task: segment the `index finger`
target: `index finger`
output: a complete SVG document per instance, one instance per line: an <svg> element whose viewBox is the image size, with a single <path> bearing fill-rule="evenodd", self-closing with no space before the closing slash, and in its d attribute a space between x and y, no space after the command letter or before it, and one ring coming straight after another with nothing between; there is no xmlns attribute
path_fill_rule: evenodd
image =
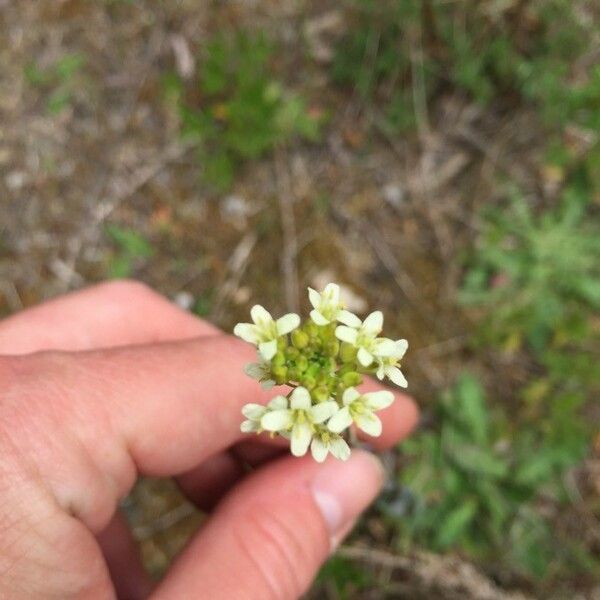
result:
<svg viewBox="0 0 600 600"><path fill-rule="evenodd" d="M275 392L266 392L243 373L243 365L255 358L254 348L229 336L220 335L184 341L74 353L50 353L37 356L37 368L30 378L6 376L13 384L12 396L25 398L30 404L18 406L13 429L22 427L24 411L38 419L52 419L51 423L36 423L35 431L55 431L82 444L104 475L97 485L110 483L118 498L127 493L137 470L145 474L160 476L181 474L240 439L241 408L246 402L267 403ZM392 411L388 409L384 424L385 438L375 440L386 445L412 429L416 416L414 405L408 397L399 394ZM83 484L72 476L61 491L70 507L78 506L88 510L107 493L103 487L93 491L88 477ZM78 448L64 447L60 456L45 450L39 453L40 472L54 473L58 463L62 469L81 467L75 462L81 454ZM30 388L35 380L44 385L45 394L32 394ZM12 369L25 368L13 362Z"/></svg>

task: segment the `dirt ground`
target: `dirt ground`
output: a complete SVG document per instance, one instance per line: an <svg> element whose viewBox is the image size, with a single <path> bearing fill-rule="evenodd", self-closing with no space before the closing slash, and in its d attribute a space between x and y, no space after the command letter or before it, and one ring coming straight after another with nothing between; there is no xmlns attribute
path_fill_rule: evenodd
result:
<svg viewBox="0 0 600 600"><path fill-rule="evenodd" d="M7 314L58 294L104 279L117 251L105 228L110 223L140 231L154 248L151 257L135 261L132 275L184 306L205 301L207 318L229 331L254 302L264 303L276 312L304 305L304 287L329 280L343 282L353 293L358 307L377 306L384 311L390 335L410 339L411 349L404 366L426 421L430 399L467 364L511 398L511 392L526 376L526 365L486 355L475 363L466 346L472 315L457 310L454 298L461 275L461 254L480 226L473 210L495 194L497 177L510 177L528 190L545 184L539 173L540 134L529 127L527 112L492 116L458 96L441 97L413 136L395 139L367 133L367 118L353 98L326 87L326 64L310 62L311 77L301 81L294 64L307 61L300 50L307 26L330 19L319 44L330 45L338 33L336 4L300 0L212 3L183 0L176 2L137 2L66 0L43 2L0 0L0 314ZM177 114L165 99L161 83L165 70L177 69L182 39L194 57L211 31L230 26L266 27L289 49L279 67L309 97L315 110L335 107L321 145L300 144L279 149L274 156L245 166L229 194L215 195L200 181L194 148L179 141ZM203 518L166 482L143 481L124 503L149 569L159 575ZM68 84L68 107L55 115L46 110L47 90L31 84L25 73L32 63L41 70L69 52L82 56L84 63ZM468 597L510 597L483 578L479 592L458 587L439 597L425 578L411 577L405 582L365 598ZM368 517L356 540L381 545L385 537ZM473 567L445 563L446 573ZM320 589L313 597L336 598L331 591Z"/></svg>

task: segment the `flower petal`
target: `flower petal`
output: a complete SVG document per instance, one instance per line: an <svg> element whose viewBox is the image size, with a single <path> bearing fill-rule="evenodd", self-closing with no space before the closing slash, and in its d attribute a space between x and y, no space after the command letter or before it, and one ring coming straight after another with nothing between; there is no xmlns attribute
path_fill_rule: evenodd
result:
<svg viewBox="0 0 600 600"><path fill-rule="evenodd" d="M309 410L311 407L311 403L312 403L310 394L306 388L299 386L294 389L291 394L290 399L290 405L292 409L297 410Z"/></svg>
<svg viewBox="0 0 600 600"><path fill-rule="evenodd" d="M385 357L389 357L394 355L397 349L396 343L392 340L387 338L377 338L374 343L374 353L378 356Z"/></svg>
<svg viewBox="0 0 600 600"><path fill-rule="evenodd" d="M256 344L259 342L259 338L256 326L248 323L238 323L234 328L233 333L238 337L249 343Z"/></svg>
<svg viewBox="0 0 600 600"><path fill-rule="evenodd" d="M328 422L327 426L329 430L335 433L339 433L343 431L352 424L352 418L349 410L347 406L345 406L335 413Z"/></svg>
<svg viewBox="0 0 600 600"><path fill-rule="evenodd" d="M401 339L396 341L396 349L393 355L396 359L401 359L404 355L406 352L408 348L408 341L405 339Z"/></svg>
<svg viewBox="0 0 600 600"><path fill-rule="evenodd" d="M265 370L260 363L249 363L244 366L244 373L250 377L254 379L259 380L265 375Z"/></svg>
<svg viewBox="0 0 600 600"><path fill-rule="evenodd" d="M334 283L330 283L325 286L322 295L327 299L328 303L335 304L339 304L340 294L340 286Z"/></svg>
<svg viewBox="0 0 600 600"><path fill-rule="evenodd" d="M405 377L401 371L398 367L388 367L386 370L386 374L391 381L397 385L404 388L408 387L408 383Z"/></svg>
<svg viewBox="0 0 600 600"><path fill-rule="evenodd" d="M329 450L332 455L336 458L343 461L347 460L350 456L351 452L350 448L347 443L343 438L338 436L332 439L329 444Z"/></svg>
<svg viewBox="0 0 600 600"><path fill-rule="evenodd" d="M320 326L323 326L329 324L330 322L327 318L322 315L318 310L314 309L309 313L311 318L314 323Z"/></svg>
<svg viewBox="0 0 600 600"><path fill-rule="evenodd" d="M358 333L356 329L353 329L347 326L341 326L336 327L335 334L337 338L350 344L355 345L357 340Z"/></svg>
<svg viewBox="0 0 600 600"><path fill-rule="evenodd" d="M276 384L277 383L273 380L269 379L265 380L262 380L260 386L261 384L262 389L267 390L269 390L273 388Z"/></svg>
<svg viewBox="0 0 600 600"><path fill-rule="evenodd" d="M258 347L261 357L265 360L271 360L277 351L277 340L272 340L260 343Z"/></svg>
<svg viewBox="0 0 600 600"><path fill-rule="evenodd" d="M294 456L303 456L307 450L312 438L312 431L310 425L306 422L302 423L297 423L292 427L291 444L291 451Z"/></svg>
<svg viewBox="0 0 600 600"><path fill-rule="evenodd" d="M249 433L256 432L258 431L260 427L258 421L246 420L241 423L240 429L242 433Z"/></svg>
<svg viewBox="0 0 600 600"><path fill-rule="evenodd" d="M267 407L272 410L280 410L288 408L288 402L286 397L282 395L276 395L267 405Z"/></svg>
<svg viewBox="0 0 600 600"><path fill-rule="evenodd" d="M343 404L346 406L350 404L362 395L360 393L355 387L350 387L345 390L342 397Z"/></svg>
<svg viewBox="0 0 600 600"><path fill-rule="evenodd" d="M381 311L374 311L366 317L362 324L362 328L365 333L370 336L374 336L380 333L383 327L383 315Z"/></svg>
<svg viewBox="0 0 600 600"><path fill-rule="evenodd" d="M328 419L336 413L339 409L338 405L334 400L322 402L311 407L309 411L313 423L318 424L322 423Z"/></svg>
<svg viewBox="0 0 600 600"><path fill-rule="evenodd" d="M383 364L379 364L379 366L376 372L376 375L379 380L383 380L383 379L385 376L385 369Z"/></svg>
<svg viewBox="0 0 600 600"><path fill-rule="evenodd" d="M250 313L253 321L257 324L263 325L271 323L273 319L271 315L265 308L260 305L254 305L251 309Z"/></svg>
<svg viewBox="0 0 600 600"><path fill-rule="evenodd" d="M318 309L321 303L321 294L312 288L308 286L308 294L309 300L314 309Z"/></svg>
<svg viewBox="0 0 600 600"><path fill-rule="evenodd" d="M391 391L387 390L380 390L382 391L377 391L365 393L363 396L365 400L365 404L372 410L376 411L386 408L392 404L394 400L394 395Z"/></svg>
<svg viewBox="0 0 600 600"><path fill-rule="evenodd" d="M288 313L280 318L276 321L277 331L279 335L285 335L289 333L298 327L300 323L300 318L298 314L292 313Z"/></svg>
<svg viewBox="0 0 600 600"><path fill-rule="evenodd" d="M365 348L361 347L358 350L357 356L358 360L362 366L367 367L372 364L373 360L372 354L368 352Z"/></svg>
<svg viewBox="0 0 600 600"><path fill-rule="evenodd" d="M248 403L242 407L241 412L247 419L256 420L260 419L266 411L266 407L260 404L252 403Z"/></svg>
<svg viewBox="0 0 600 600"><path fill-rule="evenodd" d="M359 328L361 325L361 320L355 315L347 310L340 310L337 316L337 320L347 326L353 328Z"/></svg>
<svg viewBox="0 0 600 600"><path fill-rule="evenodd" d="M326 459L328 452L328 448L326 444L322 441L320 437L313 437L311 444L311 452L313 457L317 462L321 463Z"/></svg>
<svg viewBox="0 0 600 600"><path fill-rule="evenodd" d="M380 419L376 415L369 411L366 411L356 416L355 420L357 427L369 435L375 437L381 436L382 428L382 424Z"/></svg>
<svg viewBox="0 0 600 600"><path fill-rule="evenodd" d="M288 429L292 424L292 411L285 409L280 409L278 410L268 411L261 419L261 424L262 428L268 431L279 431Z"/></svg>

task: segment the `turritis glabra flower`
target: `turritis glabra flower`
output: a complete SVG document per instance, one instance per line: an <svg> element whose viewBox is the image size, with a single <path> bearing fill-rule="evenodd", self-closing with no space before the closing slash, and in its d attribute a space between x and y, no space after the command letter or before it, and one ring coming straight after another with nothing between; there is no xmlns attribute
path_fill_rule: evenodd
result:
<svg viewBox="0 0 600 600"><path fill-rule="evenodd" d="M374 437L381 434L382 422L375 413L390 406L394 400L394 393L387 391L361 393L357 388L367 376L375 376L381 380L385 379L406 388L406 380L400 369L400 362L409 346L406 340L394 340L379 336L383 329L383 314L379 311L372 312L364 321L344 308L339 286L331 282L320 292L309 287L310 318L301 323L299 315L290 313L276 320L259 304L251 309L252 323L239 323L234 330L235 335L258 347L258 362L246 364L245 373L260 382L263 388L268 389L275 385L287 386L288 392L275 396L267 405L252 403L244 406L242 412L246 420L241 425L241 431L248 433L268 432L290 440L292 454L303 457L309 450L315 460L321 462L330 454L341 461L350 457L350 428L355 427Z"/></svg>
<svg viewBox="0 0 600 600"><path fill-rule="evenodd" d="M327 325L332 322L338 321L350 327L359 327L361 323L360 319L352 313L344 309L344 305L340 297L340 288L338 284L330 283L320 293L309 287L308 292L309 300L314 309L310 311L310 316L314 323L321 326Z"/></svg>
<svg viewBox="0 0 600 600"><path fill-rule="evenodd" d="M265 360L271 360L277 351L277 342L280 337L289 333L298 327L300 323L300 318L297 314L289 313L276 320L274 320L269 312L260 305L254 305L251 310L251 317L254 323L240 323L235 326L234 330L234 334L248 342L257 345L261 356Z"/></svg>
<svg viewBox="0 0 600 600"><path fill-rule="evenodd" d="M382 430L382 423L378 416L374 414L377 411L386 408L392 404L394 400L393 392L385 390L366 393L362 395L353 386L344 391L342 398L343 407L332 416L327 425L330 431L335 433L339 433L346 429L354 422L359 429L372 436L376 437L380 435Z"/></svg>
<svg viewBox="0 0 600 600"><path fill-rule="evenodd" d="M358 360L363 367L368 367L372 364L376 357L384 357L389 356L394 352L395 346L393 341L387 338L381 338L377 337L383 328L383 314L379 311L375 311L368 315L365 320L356 327L351 327L343 325L337 327L335 331L336 336L341 340L350 344L358 350L357 356Z"/></svg>
<svg viewBox="0 0 600 600"><path fill-rule="evenodd" d="M313 404L309 391L303 387L298 387L292 390L289 400L291 405L287 408L287 400L284 396L279 397L278 403L286 403L285 407L274 410L268 410L262 417L260 422L263 429L273 432L291 432L291 453L296 456L303 456L307 451L316 430L316 426L328 420L338 409L337 403L331 400Z"/></svg>
<svg viewBox="0 0 600 600"><path fill-rule="evenodd" d="M387 377L394 383L401 387L406 388L408 384L406 379L400 369L399 363L408 349L408 343L406 339L401 339L394 342L395 346L393 352L388 356L375 356L378 367L376 373L377 379L382 380Z"/></svg>

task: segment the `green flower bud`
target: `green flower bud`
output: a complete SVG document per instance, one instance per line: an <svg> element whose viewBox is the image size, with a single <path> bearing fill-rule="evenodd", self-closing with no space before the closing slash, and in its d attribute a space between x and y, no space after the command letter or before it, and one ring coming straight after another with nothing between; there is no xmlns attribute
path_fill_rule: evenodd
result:
<svg viewBox="0 0 600 600"><path fill-rule="evenodd" d="M300 354L299 350L296 348L292 346L291 346L286 349L285 353L286 357L290 360L293 360L297 358Z"/></svg>
<svg viewBox="0 0 600 600"><path fill-rule="evenodd" d="M329 393L329 389L325 386L322 385L317 387L313 390L311 395L315 400L319 402L323 402L329 399L330 394Z"/></svg>
<svg viewBox="0 0 600 600"><path fill-rule="evenodd" d="M275 355L272 360L272 364L275 366L284 366L286 363L286 357L284 353L285 352L280 351L275 354Z"/></svg>
<svg viewBox="0 0 600 600"><path fill-rule="evenodd" d="M356 365L351 363L349 363L342 365L342 366L337 372L338 377L340 377L347 373L354 371L356 367Z"/></svg>
<svg viewBox="0 0 600 600"><path fill-rule="evenodd" d="M324 367L327 371L327 373L334 373L337 365L335 358L331 357L329 357L325 362Z"/></svg>
<svg viewBox="0 0 600 600"><path fill-rule="evenodd" d="M353 345L343 342L340 349L340 357L342 361L346 363L354 362L356 360L357 350Z"/></svg>
<svg viewBox="0 0 600 600"><path fill-rule="evenodd" d="M340 342L336 339L330 339L325 343L324 348L325 354L331 357L336 357L340 349Z"/></svg>
<svg viewBox="0 0 600 600"><path fill-rule="evenodd" d="M301 373L305 371L309 367L309 362L305 355L300 355L296 360L295 365L296 369Z"/></svg>
<svg viewBox="0 0 600 600"><path fill-rule="evenodd" d="M282 336L277 339L277 346L278 350L282 351L286 351L285 350L288 346L287 336Z"/></svg>
<svg viewBox="0 0 600 600"><path fill-rule="evenodd" d="M308 346L310 339L309 335L300 329L295 329L291 334L292 343L294 347L298 349L302 349Z"/></svg>
<svg viewBox="0 0 600 600"><path fill-rule="evenodd" d="M342 377L342 381L345 387L353 387L358 385L362 382L362 378L360 374L354 371L345 373Z"/></svg>
<svg viewBox="0 0 600 600"><path fill-rule="evenodd" d="M275 380L277 384L281 385L287 382L288 374L288 369L284 366L279 365L277 366L273 366L271 370L272 375Z"/></svg>
<svg viewBox="0 0 600 600"><path fill-rule="evenodd" d="M314 338L318 336L319 332L319 328L314 322L310 321L308 321L304 326L304 330L307 335L311 338Z"/></svg>
<svg viewBox="0 0 600 600"><path fill-rule="evenodd" d="M309 390L312 390L316 385L316 378L310 375L304 374L300 379L300 383Z"/></svg>
<svg viewBox="0 0 600 600"><path fill-rule="evenodd" d="M330 378L328 374L322 370L318 373L318 374L316 378L317 385L320 386L325 386L327 385Z"/></svg>
<svg viewBox="0 0 600 600"><path fill-rule="evenodd" d="M300 377L300 373L297 368L293 367L289 367L291 368L288 368L287 377L289 381L299 381Z"/></svg>

